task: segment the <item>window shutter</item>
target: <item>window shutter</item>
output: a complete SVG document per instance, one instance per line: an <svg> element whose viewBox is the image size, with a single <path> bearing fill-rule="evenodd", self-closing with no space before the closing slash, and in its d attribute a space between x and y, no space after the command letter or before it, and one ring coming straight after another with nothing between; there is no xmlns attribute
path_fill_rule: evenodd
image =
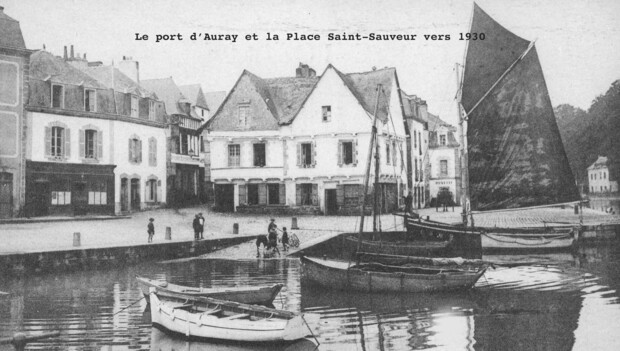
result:
<svg viewBox="0 0 620 351"><path fill-rule="evenodd" d="M279 184L279 204L281 205L285 205L286 203L286 189L285 184Z"/></svg>
<svg viewBox="0 0 620 351"><path fill-rule="evenodd" d="M302 201L301 185L300 184L296 184L296 205L299 206L301 205Z"/></svg>
<svg viewBox="0 0 620 351"><path fill-rule="evenodd" d="M101 131L97 131L95 136L96 138L96 142L97 148L96 155L95 155L97 159L101 160L103 156L103 132Z"/></svg>
<svg viewBox="0 0 620 351"><path fill-rule="evenodd" d="M343 162L343 145L342 141L338 141L338 150L337 154L338 160L338 165L341 166L342 166Z"/></svg>
<svg viewBox="0 0 620 351"><path fill-rule="evenodd" d="M142 161L142 140L138 140L137 146L137 163L141 163Z"/></svg>
<svg viewBox="0 0 620 351"><path fill-rule="evenodd" d="M264 167L267 167L268 163L268 155L269 157L268 148L268 142L265 142L264 145Z"/></svg>
<svg viewBox="0 0 620 351"><path fill-rule="evenodd" d="M318 184L312 184L312 203L314 206L318 206Z"/></svg>
<svg viewBox="0 0 620 351"><path fill-rule="evenodd" d="M51 146L52 148L51 141L51 127L47 126L45 128L45 156L51 157Z"/></svg>
<svg viewBox="0 0 620 351"><path fill-rule="evenodd" d="M397 154L396 143L394 140L392 143L392 157L393 165L396 166L397 164Z"/></svg>
<svg viewBox="0 0 620 351"><path fill-rule="evenodd" d="M338 184L336 190L336 201L338 206L343 206L344 204L344 185L342 184Z"/></svg>
<svg viewBox="0 0 620 351"><path fill-rule="evenodd" d="M245 184L241 184L240 186L239 184L239 195L238 193L239 201L239 205L246 205L247 203L247 197L246 186Z"/></svg>
<svg viewBox="0 0 620 351"><path fill-rule="evenodd" d="M356 167L358 160L358 141L356 138L353 144L353 153L352 151L353 159L353 163Z"/></svg>
<svg viewBox="0 0 620 351"><path fill-rule="evenodd" d="M85 136L86 130L82 129L80 129L79 134L79 157L81 158L85 158Z"/></svg>
<svg viewBox="0 0 620 351"><path fill-rule="evenodd" d="M297 166L301 166L302 165L301 156L301 144L299 143L297 143Z"/></svg>
<svg viewBox="0 0 620 351"><path fill-rule="evenodd" d="M69 158L71 155L71 135L69 127L64 129L65 143L64 157Z"/></svg>
<svg viewBox="0 0 620 351"><path fill-rule="evenodd" d="M311 161L311 165L314 167L316 164L316 142L314 141L312 141Z"/></svg>
<svg viewBox="0 0 620 351"><path fill-rule="evenodd" d="M131 163L135 162L134 161L134 153L132 139L128 139L128 161Z"/></svg>
<svg viewBox="0 0 620 351"><path fill-rule="evenodd" d="M259 204L263 205L266 204L267 204L267 184L266 184L263 183L258 185Z"/></svg>

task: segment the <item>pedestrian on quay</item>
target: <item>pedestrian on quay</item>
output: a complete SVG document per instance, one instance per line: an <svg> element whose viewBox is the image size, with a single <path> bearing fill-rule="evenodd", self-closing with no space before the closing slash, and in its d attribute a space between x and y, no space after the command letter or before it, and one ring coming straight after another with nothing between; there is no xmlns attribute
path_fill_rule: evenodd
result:
<svg viewBox="0 0 620 351"><path fill-rule="evenodd" d="M405 198L404 196L405 209L406 210L404 210L406 214L410 214L412 210L413 197L411 191L409 191L407 196Z"/></svg>
<svg viewBox="0 0 620 351"><path fill-rule="evenodd" d="M289 243L289 238L286 227L283 227L282 230L282 236L281 240L283 245L283 249L284 251L288 251Z"/></svg>
<svg viewBox="0 0 620 351"><path fill-rule="evenodd" d="M271 232L272 228L273 230L277 230L277 226L273 217L272 219L271 217L270 222L268 226L268 230L267 233L269 234Z"/></svg>
<svg viewBox="0 0 620 351"><path fill-rule="evenodd" d="M196 214L192 224L194 231L194 238L195 240L199 240L200 228L200 221L199 216L200 215Z"/></svg>
<svg viewBox="0 0 620 351"><path fill-rule="evenodd" d="M204 230L205 218L204 218L202 213L199 213L198 216L200 225L199 228L200 239L204 239L203 234Z"/></svg>
<svg viewBox="0 0 620 351"><path fill-rule="evenodd" d="M154 219L155 218L150 218L147 227L148 238L148 242L151 243L153 239L154 233L155 235Z"/></svg>

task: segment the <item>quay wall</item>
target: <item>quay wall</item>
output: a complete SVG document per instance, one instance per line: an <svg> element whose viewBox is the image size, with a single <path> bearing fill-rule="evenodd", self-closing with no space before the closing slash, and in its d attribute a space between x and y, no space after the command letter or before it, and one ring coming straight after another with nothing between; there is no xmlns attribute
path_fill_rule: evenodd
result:
<svg viewBox="0 0 620 351"><path fill-rule="evenodd" d="M0 273L17 275L21 274L44 273L59 271L84 270L108 267L117 267L150 261L175 259L193 257L208 253L255 239L258 235L245 235L218 239L208 239L196 241L169 242L113 247L64 250L0 255Z"/></svg>

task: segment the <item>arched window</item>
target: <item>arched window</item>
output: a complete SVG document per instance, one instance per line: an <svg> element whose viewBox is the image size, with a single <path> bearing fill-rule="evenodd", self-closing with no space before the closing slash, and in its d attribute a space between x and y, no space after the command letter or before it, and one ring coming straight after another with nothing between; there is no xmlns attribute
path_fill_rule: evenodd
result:
<svg viewBox="0 0 620 351"><path fill-rule="evenodd" d="M93 125L88 125L80 130L79 139L80 137L80 156L82 159L95 160L100 160L103 156L103 134L100 129Z"/></svg>
<svg viewBox="0 0 620 351"><path fill-rule="evenodd" d="M45 153L46 157L54 159L65 159L70 157L70 129L65 124L58 122L53 122L45 127Z"/></svg>

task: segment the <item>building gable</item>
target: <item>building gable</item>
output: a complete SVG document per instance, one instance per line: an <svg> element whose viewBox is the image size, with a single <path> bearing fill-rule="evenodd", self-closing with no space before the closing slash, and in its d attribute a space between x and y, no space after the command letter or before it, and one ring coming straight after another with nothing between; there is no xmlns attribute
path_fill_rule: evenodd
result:
<svg viewBox="0 0 620 351"><path fill-rule="evenodd" d="M260 86L260 79L245 70L214 116L209 123L209 130L216 131L244 131L267 130L276 130L279 128L277 116L274 115L274 110L268 91Z"/></svg>

